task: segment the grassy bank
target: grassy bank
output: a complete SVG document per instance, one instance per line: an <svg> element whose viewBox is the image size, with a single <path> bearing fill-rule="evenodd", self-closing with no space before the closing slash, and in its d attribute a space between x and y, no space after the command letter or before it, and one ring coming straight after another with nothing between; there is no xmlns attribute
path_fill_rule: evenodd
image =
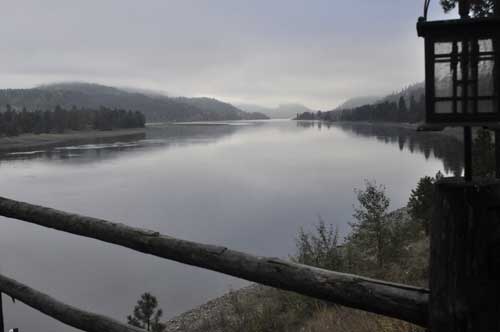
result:
<svg viewBox="0 0 500 332"><path fill-rule="evenodd" d="M88 131L70 131L60 134L53 133L33 134L27 134L11 137L4 137L0 138L0 153L18 152L27 151L35 149L41 149L64 145L82 143L93 141L97 139L113 139L139 137L143 136L145 133L145 128L136 128L134 129L120 129L105 131L92 130Z"/></svg>

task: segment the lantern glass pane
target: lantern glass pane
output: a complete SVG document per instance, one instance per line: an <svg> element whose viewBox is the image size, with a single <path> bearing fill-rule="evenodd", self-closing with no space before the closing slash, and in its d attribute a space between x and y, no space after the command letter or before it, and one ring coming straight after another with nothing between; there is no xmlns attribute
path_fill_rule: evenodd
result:
<svg viewBox="0 0 500 332"><path fill-rule="evenodd" d="M478 96L494 96L494 74L493 76L494 68L494 61L478 61Z"/></svg>
<svg viewBox="0 0 500 332"><path fill-rule="evenodd" d="M450 101L440 101L435 103L435 113L440 114L449 114L453 112L453 103Z"/></svg>
<svg viewBox="0 0 500 332"><path fill-rule="evenodd" d="M462 80L463 76L462 73L462 69L460 65L457 65L456 70L455 68L457 75L457 79L458 81ZM459 81L457 84L461 84Z"/></svg>
<svg viewBox="0 0 500 332"><path fill-rule="evenodd" d="M492 99L490 100L479 100L478 103L478 112L481 113L493 113L494 111L494 100Z"/></svg>
<svg viewBox="0 0 500 332"><path fill-rule="evenodd" d="M484 39L478 41L479 47L479 52L483 53L484 52L492 52L493 50L493 44L491 39Z"/></svg>
<svg viewBox="0 0 500 332"><path fill-rule="evenodd" d="M452 77L451 64L447 62L440 62L435 64L435 97L451 97L453 94L453 82Z"/></svg>
<svg viewBox="0 0 500 332"><path fill-rule="evenodd" d="M452 42L439 42L434 44L434 52L436 55L440 55L449 54L452 52L452 46L453 46Z"/></svg>

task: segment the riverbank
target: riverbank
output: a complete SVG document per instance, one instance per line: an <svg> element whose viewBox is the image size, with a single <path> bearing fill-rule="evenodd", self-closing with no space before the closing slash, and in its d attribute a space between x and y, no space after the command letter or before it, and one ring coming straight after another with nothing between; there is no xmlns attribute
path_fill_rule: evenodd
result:
<svg viewBox="0 0 500 332"><path fill-rule="evenodd" d="M36 149L44 149L64 145L82 143L98 140L131 138L145 136L145 128L135 128L133 129L121 129L106 131L90 130L92 131L70 131L60 134L53 133L33 134L27 134L11 137L4 137L0 138L0 154L2 153L21 152Z"/></svg>

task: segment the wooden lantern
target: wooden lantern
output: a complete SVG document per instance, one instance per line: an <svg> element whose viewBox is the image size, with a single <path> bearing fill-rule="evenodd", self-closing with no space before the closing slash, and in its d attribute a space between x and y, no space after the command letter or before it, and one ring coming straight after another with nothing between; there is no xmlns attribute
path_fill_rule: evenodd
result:
<svg viewBox="0 0 500 332"><path fill-rule="evenodd" d="M425 38L426 114L426 123L450 126L487 126L494 122L500 122L500 106L499 102L500 74L499 54L500 48L500 19L493 17L489 18L473 18L437 21L426 21L422 19L417 23L418 36Z"/></svg>

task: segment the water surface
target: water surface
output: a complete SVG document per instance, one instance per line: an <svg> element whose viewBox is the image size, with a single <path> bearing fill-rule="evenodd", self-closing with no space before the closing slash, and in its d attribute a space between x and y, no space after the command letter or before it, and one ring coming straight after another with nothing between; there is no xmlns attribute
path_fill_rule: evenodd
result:
<svg viewBox="0 0 500 332"><path fill-rule="evenodd" d="M362 125L328 125L307 122L279 121L220 123L204 123L185 125L156 125L149 127L143 139L118 142L102 142L6 155L0 161L0 187L2 196L155 230L176 237L226 246L251 253L285 258L294 252L294 238L301 225L309 229L320 217L338 226L343 235L347 232L355 197L352 189L363 187L365 178L386 185L392 209L406 205L410 191L421 176L444 172L461 172L460 145L456 140L442 136L420 134L408 129ZM149 291L157 296L167 318L200 304L231 289L243 286L245 282L234 278L142 254L120 247L0 217L0 272L47 293L67 303L124 321L142 292ZM19 303L14 304L4 296L6 327L19 327L21 331L71 331L71 329Z"/></svg>

